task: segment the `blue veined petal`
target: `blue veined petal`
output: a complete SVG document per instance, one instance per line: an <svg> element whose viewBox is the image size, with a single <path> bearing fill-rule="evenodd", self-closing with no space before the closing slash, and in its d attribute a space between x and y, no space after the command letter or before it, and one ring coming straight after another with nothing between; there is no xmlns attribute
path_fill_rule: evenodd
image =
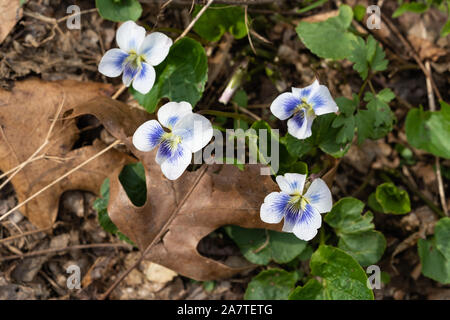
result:
<svg viewBox="0 0 450 320"><path fill-rule="evenodd" d="M131 21L127 21L121 25L118 29L116 33L116 41L120 49L121 49L127 52L133 51L137 52L144 40L146 31L144 27L138 26L135 22Z"/></svg>
<svg viewBox="0 0 450 320"><path fill-rule="evenodd" d="M173 142L172 138L165 138L163 137L156 156L156 162L161 165L162 163L173 156L179 144Z"/></svg>
<svg viewBox="0 0 450 320"><path fill-rule="evenodd" d="M280 120L285 120L292 116L296 107L302 102L290 92L286 92L278 96L272 103L270 107L271 112Z"/></svg>
<svg viewBox="0 0 450 320"><path fill-rule="evenodd" d="M264 202L261 206L260 213L261 220L267 223L279 223L284 216L286 212L286 208L291 197L287 194L282 192L273 192L265 197Z"/></svg>
<svg viewBox="0 0 450 320"><path fill-rule="evenodd" d="M125 60L129 57L128 53L120 49L115 48L108 50L102 58L99 64L98 68L99 72L109 77L117 77L123 72L124 68Z"/></svg>
<svg viewBox="0 0 450 320"><path fill-rule="evenodd" d="M155 81L156 73L155 75L155 70L150 64L143 62L142 61L141 66L142 66L138 73L133 81L133 88L142 94L145 94L149 92L153 86Z"/></svg>
<svg viewBox="0 0 450 320"><path fill-rule="evenodd" d="M283 176L280 176L282 175L276 177L276 181L281 190L286 193L290 195L294 194L295 193L303 194L303 190L306 179L306 175L299 174L295 173L287 173Z"/></svg>
<svg viewBox="0 0 450 320"><path fill-rule="evenodd" d="M134 63L130 61L125 64L122 78L123 84L128 87L131 83L139 71L140 71Z"/></svg>
<svg viewBox="0 0 450 320"><path fill-rule="evenodd" d="M293 203L289 203L285 211L284 223L282 231L287 232L292 232L297 222L300 218L300 210L298 206Z"/></svg>
<svg viewBox="0 0 450 320"><path fill-rule="evenodd" d="M315 116L313 115L309 115L305 116L305 110L301 110L296 112L293 118L289 119L287 123L288 129L289 134L290 134L298 139L306 139L312 135L311 127Z"/></svg>
<svg viewBox="0 0 450 320"><path fill-rule="evenodd" d="M313 91L314 92L319 86L319 83L316 79L312 84L304 88L292 88L292 92L294 96L298 98L300 100L305 99L309 100L308 99Z"/></svg>
<svg viewBox="0 0 450 320"><path fill-rule="evenodd" d="M312 91L308 99L308 103L312 105L315 115L321 115L329 113L338 112L338 107L332 97L327 87L323 85L319 85L314 91Z"/></svg>
<svg viewBox="0 0 450 320"><path fill-rule="evenodd" d="M323 213L331 211L332 207L332 196L330 190L326 184L321 178L316 178L311 184L304 196L309 202L319 213Z"/></svg>
<svg viewBox="0 0 450 320"><path fill-rule="evenodd" d="M149 120L144 123L140 126L138 128L135 132L132 140L134 145L138 150L146 152L151 150L155 148L161 141L164 131L159 123L155 120Z"/></svg>
<svg viewBox="0 0 450 320"><path fill-rule="evenodd" d="M172 127L173 128L180 118L179 116L172 116L168 118L167 123L168 127Z"/></svg>
<svg viewBox="0 0 450 320"><path fill-rule="evenodd" d="M159 121L165 128L173 129L177 123L181 119L189 114L192 114L192 106L187 102L184 101L180 102L169 102L165 104L158 110L157 115Z"/></svg>
<svg viewBox="0 0 450 320"><path fill-rule="evenodd" d="M164 175L170 180L175 180L180 177L189 165L191 161L192 157L192 152L181 143L180 142L175 149L171 157L165 160L161 165L161 169Z"/></svg>
<svg viewBox="0 0 450 320"><path fill-rule="evenodd" d="M292 231L300 240L308 241L312 239L316 236L317 232L320 227L322 222L322 218L320 214L314 207L307 203L304 208L299 215L299 220L298 218Z"/></svg>

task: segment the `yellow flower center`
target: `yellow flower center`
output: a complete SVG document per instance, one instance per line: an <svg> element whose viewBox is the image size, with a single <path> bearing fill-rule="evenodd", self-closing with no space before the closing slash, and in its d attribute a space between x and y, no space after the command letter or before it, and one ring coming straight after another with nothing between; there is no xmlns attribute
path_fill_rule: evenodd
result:
<svg viewBox="0 0 450 320"><path fill-rule="evenodd" d="M309 103L308 102L306 98L302 98L301 101L301 103L297 105L296 109L294 110L294 114L295 114L303 110L305 111L305 115L308 116L312 116L315 114L314 111L313 106Z"/></svg>
<svg viewBox="0 0 450 320"><path fill-rule="evenodd" d="M170 144L170 146L172 150L176 148L182 141L182 139L180 136L176 135L171 132L167 132L163 134L162 138L163 140L167 140Z"/></svg>
<svg viewBox="0 0 450 320"><path fill-rule="evenodd" d="M130 50L129 55L126 60L126 62L131 62L135 68L141 68L142 64L142 62L146 62L145 57L143 54L138 55L136 51L132 50Z"/></svg>
<svg viewBox="0 0 450 320"><path fill-rule="evenodd" d="M309 202L304 196L297 192L292 195L291 194L291 198L289 201L289 205L296 209L297 211L301 210L305 210L307 204L309 204Z"/></svg>

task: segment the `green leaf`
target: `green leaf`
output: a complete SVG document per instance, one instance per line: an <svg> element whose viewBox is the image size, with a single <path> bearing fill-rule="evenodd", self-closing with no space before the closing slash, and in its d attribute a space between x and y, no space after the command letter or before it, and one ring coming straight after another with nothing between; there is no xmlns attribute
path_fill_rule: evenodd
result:
<svg viewBox="0 0 450 320"><path fill-rule="evenodd" d="M324 152L338 158L343 156L348 150L350 146L348 143L336 143L336 137L341 129L337 128L333 128L332 125L337 116L333 113L319 116L314 121L312 127L312 136L304 140L300 140L288 134L280 141L286 145L288 152L292 155L300 158L317 147L318 147Z"/></svg>
<svg viewBox="0 0 450 320"><path fill-rule="evenodd" d="M366 12L366 7L362 5L358 4L354 6L353 9L354 16L357 21L362 22L365 16Z"/></svg>
<svg viewBox="0 0 450 320"><path fill-rule="evenodd" d="M294 163L289 167L289 171L285 173L297 173L307 175L308 173L308 166L305 162L299 161L298 161Z"/></svg>
<svg viewBox="0 0 450 320"><path fill-rule="evenodd" d="M396 18L400 16L406 12L421 13L425 12L428 8L428 6L424 3L412 2L408 2L410 3L404 3L393 13L392 18Z"/></svg>
<svg viewBox="0 0 450 320"><path fill-rule="evenodd" d="M388 104L391 100L396 97L390 89L386 88L379 92L376 96L369 92L365 93L364 101L368 102L367 108L374 116L375 123L374 123L376 127L383 126L383 125L391 127L393 122L394 118L393 114Z"/></svg>
<svg viewBox="0 0 450 320"><path fill-rule="evenodd" d="M383 208L379 202L377 201L376 197L375 192L374 192L370 194L368 198L368 203L367 203L370 208L376 212L380 212L382 213L384 212Z"/></svg>
<svg viewBox="0 0 450 320"><path fill-rule="evenodd" d="M241 39L247 35L247 29L245 25L245 17L244 8L237 6L217 5L213 5L207 9L195 24L193 28L195 32L208 41L218 41L226 31L230 32L236 39ZM201 10L201 6L196 5L193 13L193 17L197 16L198 12Z"/></svg>
<svg viewBox="0 0 450 320"><path fill-rule="evenodd" d="M357 71L363 79L367 79L369 69L369 65L367 59L367 48L366 44L362 38L358 37L356 41L353 44L353 49L350 56L347 58L352 62L354 62L353 69Z"/></svg>
<svg viewBox="0 0 450 320"><path fill-rule="evenodd" d="M389 61L385 59L385 54L381 47L375 39L370 35L365 43L361 37L357 37L357 40L353 44L353 48L351 53L348 59L355 63L353 67L360 75L363 80L367 78L369 71L373 72L386 70Z"/></svg>
<svg viewBox="0 0 450 320"><path fill-rule="evenodd" d="M373 230L374 226L372 222L374 216L371 212L361 215L364 207L364 203L357 199L349 197L345 197L336 202L331 211L324 217L324 221L334 229L339 238L338 247L353 256L361 265L365 266L377 263L383 254L386 247L386 241L384 237L380 232Z"/></svg>
<svg viewBox="0 0 450 320"><path fill-rule="evenodd" d="M365 140L371 137L373 130L374 116L370 111L366 110L359 110L355 116L355 120L357 129L358 139L358 144L362 144Z"/></svg>
<svg viewBox="0 0 450 320"><path fill-rule="evenodd" d="M124 167L119 175L119 180L124 188L128 196L132 203L136 206L142 206L146 203L147 195L145 171L143 166L141 162L133 164L129 164Z"/></svg>
<svg viewBox="0 0 450 320"><path fill-rule="evenodd" d="M141 206L145 204L147 196L146 182L145 173L143 165L140 163L129 164L124 166L119 176L119 180L132 203L137 206ZM104 230L112 234L116 234L122 240L134 245L130 239L120 232L110 218L107 211L107 207L109 200L109 179L107 178L103 183L100 190L101 197L96 199L93 206L98 213L98 217L99 223Z"/></svg>
<svg viewBox="0 0 450 320"><path fill-rule="evenodd" d="M408 142L413 146L419 149L421 149L443 158L450 159L450 105L442 101L441 104L441 110L433 112L431 111L423 111L422 108L415 108L409 111L406 119L405 128Z"/></svg>
<svg viewBox="0 0 450 320"><path fill-rule="evenodd" d="M345 97L338 97L336 100L336 104L338 105L340 113L347 117L353 116L354 112L358 108L359 104L359 99L357 95L353 93L353 99L349 99Z"/></svg>
<svg viewBox="0 0 450 320"><path fill-rule="evenodd" d="M449 18L442 28L440 33L441 37L445 37L450 34L450 20Z"/></svg>
<svg viewBox="0 0 450 320"><path fill-rule="evenodd" d="M281 143L286 146L286 148L290 155L294 157L302 158L305 155L310 152L315 148L313 139L309 138L302 140L300 140L294 137L289 134L285 134L287 135L283 137L280 140ZM314 129L313 131L313 135L314 133ZM314 122L313 125L314 127Z"/></svg>
<svg viewBox="0 0 450 320"><path fill-rule="evenodd" d="M110 183L109 178L106 178L103 183L100 190L100 198L98 198L94 201L93 208L97 211L98 215L98 220L101 227L106 231L112 234L117 234L118 238L130 244L135 245L128 237L121 233L109 217L107 210L107 207L109 199L109 187Z"/></svg>
<svg viewBox="0 0 450 320"><path fill-rule="evenodd" d="M436 246L439 251L442 252L445 257L450 258L450 218L447 217L445 218L440 219L438 223L436 223L434 231L435 235L436 242Z"/></svg>
<svg viewBox="0 0 450 320"><path fill-rule="evenodd" d="M373 218L373 214L368 211L365 215L361 215L364 208L364 203L356 198L344 197L334 204L332 210L324 217L324 221L336 230L338 235L355 233L365 231L373 230L374 226L372 222Z"/></svg>
<svg viewBox="0 0 450 320"><path fill-rule="evenodd" d="M337 134L336 139L336 143L343 144L352 141L354 136L356 125L356 120L354 116L354 111L358 108L359 104L359 99L357 95L353 93L353 100L344 97L340 97L335 100L339 108L340 113L334 120L332 124L332 128L340 128Z"/></svg>
<svg viewBox="0 0 450 320"><path fill-rule="evenodd" d="M96 0L96 6L102 18L112 21L117 22L122 22L130 20L134 21L138 20L142 13L142 8L138 0Z"/></svg>
<svg viewBox="0 0 450 320"><path fill-rule="evenodd" d="M323 5L325 3L329 1L327 0L318 0L313 3L303 8L299 9L297 9L297 13L304 13L314 9L318 7Z"/></svg>
<svg viewBox="0 0 450 320"><path fill-rule="evenodd" d="M236 103L238 106L246 108L248 104L248 96L246 92L243 90L241 89L237 91L236 92L231 100Z"/></svg>
<svg viewBox="0 0 450 320"><path fill-rule="evenodd" d="M324 289L322 285L318 280L314 279L310 279L303 287L299 286L295 288L293 292L290 295L288 299L291 300L326 300L323 294L324 294Z"/></svg>
<svg viewBox="0 0 450 320"><path fill-rule="evenodd" d="M389 62L385 57L385 53L380 45L375 40L372 36L369 36L368 41L369 42L372 38L374 43L375 49L375 51L373 56L369 62L372 72L381 71L382 71L386 70Z"/></svg>
<svg viewBox="0 0 450 320"><path fill-rule="evenodd" d="M263 271L253 278L246 290L244 297L245 300L286 300L294 287L298 279L298 274L295 272L290 272L280 269L275 268Z"/></svg>
<svg viewBox="0 0 450 320"><path fill-rule="evenodd" d="M310 280L305 286L296 288L289 298L294 300L299 299L334 300L374 300L373 292L367 285L367 275L355 259L340 249L329 246L323 245L312 255L310 262L311 275L321 278L321 283L316 280Z"/></svg>
<svg viewBox="0 0 450 320"><path fill-rule="evenodd" d="M352 117L347 117L340 115L333 121L332 127L333 125L333 128L337 128L341 127L336 137L336 142L340 144L346 143L352 141L352 140L354 136L356 126L356 122L355 117L351 116Z"/></svg>
<svg viewBox="0 0 450 320"><path fill-rule="evenodd" d="M97 211L98 215L99 224L103 227L104 230L110 233L114 234L118 231L117 227L113 224L108 215L107 211L107 207L109 200L109 185L110 181L107 177L102 184L100 191L101 197L96 199L93 204L93 208Z"/></svg>
<svg viewBox="0 0 450 320"><path fill-rule="evenodd" d="M278 263L288 263L301 254L307 245L307 242L301 240L291 233L287 233L261 229L248 229L236 226L226 226L224 229L229 237L237 244L245 258L255 264L266 265L272 260Z"/></svg>
<svg viewBox="0 0 450 320"><path fill-rule="evenodd" d="M204 281L202 284L203 287L205 291L210 292L212 292L214 289L216 285L215 281Z"/></svg>
<svg viewBox="0 0 450 320"><path fill-rule="evenodd" d="M411 211L410 201L408 193L405 190L397 188L393 183L387 182L389 183L384 183L378 186L375 193L375 198L368 202L370 206L371 204L372 209L377 211L385 213L400 214L405 214ZM376 205L372 207L373 203L375 199L379 206ZM379 211L380 206L383 211Z"/></svg>
<svg viewBox="0 0 450 320"><path fill-rule="evenodd" d="M348 253L353 257L363 266L368 266L377 263L381 258L386 248L386 242L385 238L381 232L374 230L352 234L342 234L340 238L338 243L338 247Z"/></svg>
<svg viewBox="0 0 450 320"><path fill-rule="evenodd" d="M297 32L300 38L307 48L319 57L337 60L346 58L350 55L352 46L352 41L356 41L356 36L347 30L350 25L353 18L353 13L352 8L346 5L341 5L339 9L339 15L328 19L326 21L314 23L304 22L300 22L296 29Z"/></svg>
<svg viewBox="0 0 450 320"><path fill-rule="evenodd" d="M435 232L434 236L429 240L419 239L418 244L418 251L422 266L422 272L425 276L430 278L443 284L450 284L450 250L449 246L450 236L450 218L446 217L441 219L436 223L434 232Z"/></svg>
<svg viewBox="0 0 450 320"><path fill-rule="evenodd" d="M365 93L364 101L368 102L367 106L367 110L359 110L356 115L356 125L358 133L358 143L361 144L365 139L369 138L374 140L382 138L392 130L395 120L395 115L391 110L388 103L396 96L394 94L390 89L386 88L375 95L370 92Z"/></svg>
<svg viewBox="0 0 450 320"><path fill-rule="evenodd" d="M153 87L150 92L144 95L131 88L129 89L138 102L150 113L154 112L160 99L165 97L177 102L183 101L187 101L194 107L201 97L204 90L208 71L207 59L205 51L201 44L194 40L189 38L183 38L175 43L171 48L167 57L161 64L156 67L156 79Z"/></svg>

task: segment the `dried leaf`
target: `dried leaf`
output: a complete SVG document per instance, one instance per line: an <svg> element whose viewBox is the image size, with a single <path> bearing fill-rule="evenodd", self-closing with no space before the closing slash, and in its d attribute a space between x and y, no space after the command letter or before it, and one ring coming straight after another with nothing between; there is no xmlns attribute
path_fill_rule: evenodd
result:
<svg viewBox="0 0 450 320"><path fill-rule="evenodd" d="M21 19L22 15L22 10L20 0L0 0L0 22L1 20L0 28L0 45L15 25L17 21Z"/></svg>
<svg viewBox="0 0 450 320"><path fill-rule="evenodd" d="M193 279L208 280L228 277L254 266L247 264L233 267L200 255L196 248L200 240L218 228L227 225L237 225L248 228L264 228L280 230L282 224L274 225L265 224L260 220L259 211L265 196L273 191L278 191L278 187L269 176L260 176L260 165L246 166L244 173L233 165L215 165L201 168L193 172L186 172L176 181L167 180L162 174L159 165L154 161L156 152L142 153L135 149L131 142L131 137L137 127L152 116L142 114L141 110L129 108L126 104L106 98L99 98L75 108L75 116L87 113L95 115L112 135L122 140L143 164L146 172L147 202L141 207L136 207L129 199L118 178L121 168L117 168L110 176L110 201L108 205L108 214L118 228L143 250L150 244L165 226L172 214L176 214L161 240L154 245L146 258ZM194 182L203 171L204 173L195 186ZM181 203L188 193L191 194Z"/></svg>
<svg viewBox="0 0 450 320"><path fill-rule="evenodd" d="M0 166L0 170L5 172L17 166L28 159L43 143L50 127L51 121L60 105L64 101L62 115L67 115L67 111L75 105L102 95L110 95L113 90L112 86L98 83L68 81L46 82L34 79L18 82L12 91L0 90ZM78 129L73 118L56 121L49 143L41 152L47 155L64 160L60 161L53 159L40 159L30 163L11 180L20 203L74 167L106 147L102 142L95 140L93 145L87 146L72 150L72 146L78 137ZM22 207L23 212L35 226L41 228L50 227L56 218L60 196L64 191L78 189L97 193L102 182L111 172L129 162L131 158L116 150L111 150L88 164Z"/></svg>

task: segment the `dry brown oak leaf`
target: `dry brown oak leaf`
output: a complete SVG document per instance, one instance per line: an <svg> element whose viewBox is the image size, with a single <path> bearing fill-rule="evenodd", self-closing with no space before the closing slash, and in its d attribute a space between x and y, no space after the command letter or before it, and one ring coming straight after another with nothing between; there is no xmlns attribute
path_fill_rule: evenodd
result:
<svg viewBox="0 0 450 320"><path fill-rule="evenodd" d="M21 7L20 0L0 0L0 45L5 38L6 38L17 22L21 19L22 15L22 11L23 11Z"/></svg>
<svg viewBox="0 0 450 320"><path fill-rule="evenodd" d="M89 82L62 81L54 82L46 82L35 79L17 82L12 91L0 90L0 170L5 173L29 158L41 145L44 141L53 119L60 104L64 101L63 110L53 129L49 144L40 153L57 158L50 159L46 158L37 160L30 163L19 172L11 181L17 194L20 203L42 188L103 149L107 145L96 139L93 144L72 150L74 143L79 138L79 131L73 118L61 121L62 115L68 116L67 111L77 104L87 101L95 97L111 95L114 91L111 85ZM112 149L67 177L22 207L20 211L26 215L33 224L39 228L46 228L52 225L56 219L58 209L59 199L62 193L68 190L84 190L97 193L104 179L113 171L132 161L132 158L121 152Z"/></svg>
<svg viewBox="0 0 450 320"><path fill-rule="evenodd" d="M282 224L266 224L259 219L260 207L266 195L279 189L269 176L260 175L260 165L246 165L244 172L232 165L205 165L193 172L186 171L178 180L170 181L162 175L160 167L155 161L156 150L145 153L136 150L131 143L131 137L138 126L153 116L147 115L144 119L134 115L124 116L132 110L126 104L107 98L99 98L75 108L74 115L91 114L96 116L109 132L118 139L122 140L132 152L143 164L146 175L147 197L146 203L140 207L135 206L129 199L118 178L121 169L116 170L110 177L110 198L108 206L109 216L122 233L126 234L143 252L152 241L156 241L146 258L171 269L187 277L202 281L229 277L239 272L255 267L247 263L237 266L227 265L201 255L197 249L200 240L218 228L227 225L236 225L247 228L262 228L281 230ZM167 230L160 239L155 239L162 230ZM175 217L167 227L166 225L173 213ZM196 179L201 175L200 180Z"/></svg>

